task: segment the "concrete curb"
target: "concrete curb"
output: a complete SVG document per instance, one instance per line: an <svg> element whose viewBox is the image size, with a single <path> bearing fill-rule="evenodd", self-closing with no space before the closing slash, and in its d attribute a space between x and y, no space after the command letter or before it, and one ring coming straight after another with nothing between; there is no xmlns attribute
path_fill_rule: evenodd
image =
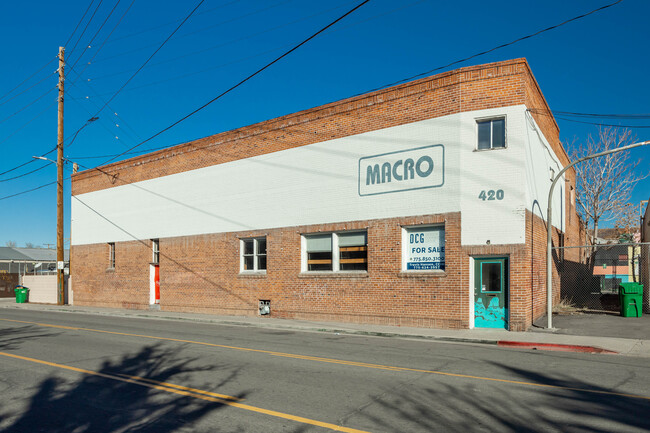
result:
<svg viewBox="0 0 650 433"><path fill-rule="evenodd" d="M556 351L571 352L588 353L611 354L619 354L619 352L605 349L599 347L583 345L553 344L555 343L537 343L501 340L497 342L497 346L539 350Z"/></svg>
<svg viewBox="0 0 650 433"><path fill-rule="evenodd" d="M598 338L559 334L552 332L532 332L510 333L506 331L498 332L485 332L470 330L443 330L424 328L408 328L340 323L299 321L284 319L219 316L212 316L203 314L146 310L130 310L60 306L45 304L18 304L0 301L0 308L63 313L99 315L106 316L185 321L232 326L290 330L388 338L415 339L451 343L492 345L508 348L600 354L613 354L650 357L650 341L618 338Z"/></svg>

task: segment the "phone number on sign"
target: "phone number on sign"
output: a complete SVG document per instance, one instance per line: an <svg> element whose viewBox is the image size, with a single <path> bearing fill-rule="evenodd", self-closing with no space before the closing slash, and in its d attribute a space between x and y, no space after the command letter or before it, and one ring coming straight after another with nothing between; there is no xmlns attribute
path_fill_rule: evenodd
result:
<svg viewBox="0 0 650 433"><path fill-rule="evenodd" d="M440 262L442 258L438 257L413 257L409 259L409 262Z"/></svg>
<svg viewBox="0 0 650 433"><path fill-rule="evenodd" d="M410 262L408 263L407 264L407 269L410 270L445 270L444 263L440 262L417 263L414 263Z"/></svg>

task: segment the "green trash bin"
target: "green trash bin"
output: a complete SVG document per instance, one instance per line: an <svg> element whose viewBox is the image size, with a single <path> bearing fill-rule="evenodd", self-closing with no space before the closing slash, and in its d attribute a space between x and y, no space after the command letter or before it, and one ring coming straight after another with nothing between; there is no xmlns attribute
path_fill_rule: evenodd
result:
<svg viewBox="0 0 650 433"><path fill-rule="evenodd" d="M26 303L27 301L28 294L29 290L29 288L20 285L15 287L16 304L17 303Z"/></svg>
<svg viewBox="0 0 650 433"><path fill-rule="evenodd" d="M621 283L619 287L619 296L621 307L621 316L626 317L641 317L642 313L643 291L643 285L635 282L628 283Z"/></svg>

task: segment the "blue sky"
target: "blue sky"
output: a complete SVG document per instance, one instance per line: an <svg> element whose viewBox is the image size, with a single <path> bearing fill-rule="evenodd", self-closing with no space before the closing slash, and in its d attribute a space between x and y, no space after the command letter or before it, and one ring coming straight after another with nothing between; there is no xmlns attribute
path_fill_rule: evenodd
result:
<svg viewBox="0 0 650 433"><path fill-rule="evenodd" d="M483 2L477 1L456 2L429 0L373 0L345 20L196 115L137 149L142 150L166 147L362 93L469 56L535 32L612 2L606 1ZM3 2L0 8L0 32L4 54L3 80L0 84L0 174L56 147L56 55L60 45L66 45L69 70L66 83L65 136L70 138L121 87L192 10L198 1L165 2L141 0L121 0L109 18L117 0L103 1L80 40L80 35L100 0L93 1L88 14L73 37L66 43L91 1ZM88 125L66 149L65 156L90 168L137 144L196 109L360 2L345 0L206 0L186 23L99 115L99 120ZM625 0L614 7L451 68L521 57L526 57L552 110L588 113L650 113L650 98L647 18L650 14L650 1ZM0 202L0 246L9 241L42 245L56 243L56 191L53 185ZM38 172L9 180L49 163L38 161L0 176L0 199L54 181L57 171L52 163ZM598 126L558 119L563 142L579 141L598 133ZM650 120L618 119L576 119L629 126L640 141L650 139ZM631 200L635 204L650 197L650 178L637 185ZM641 159L640 170L650 172L650 146L633 152L633 159ZM69 239L69 181L66 182L65 237ZM41 68L45 67L17 89L13 89Z"/></svg>

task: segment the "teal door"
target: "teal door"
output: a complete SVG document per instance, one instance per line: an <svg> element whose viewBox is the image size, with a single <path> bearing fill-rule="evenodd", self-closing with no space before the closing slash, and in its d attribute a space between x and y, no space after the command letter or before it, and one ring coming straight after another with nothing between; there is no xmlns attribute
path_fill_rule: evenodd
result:
<svg viewBox="0 0 650 433"><path fill-rule="evenodd" d="M474 258L474 325L478 328L491 328L508 329L508 303L509 299L508 280L508 259L505 257L492 257L488 258Z"/></svg>

